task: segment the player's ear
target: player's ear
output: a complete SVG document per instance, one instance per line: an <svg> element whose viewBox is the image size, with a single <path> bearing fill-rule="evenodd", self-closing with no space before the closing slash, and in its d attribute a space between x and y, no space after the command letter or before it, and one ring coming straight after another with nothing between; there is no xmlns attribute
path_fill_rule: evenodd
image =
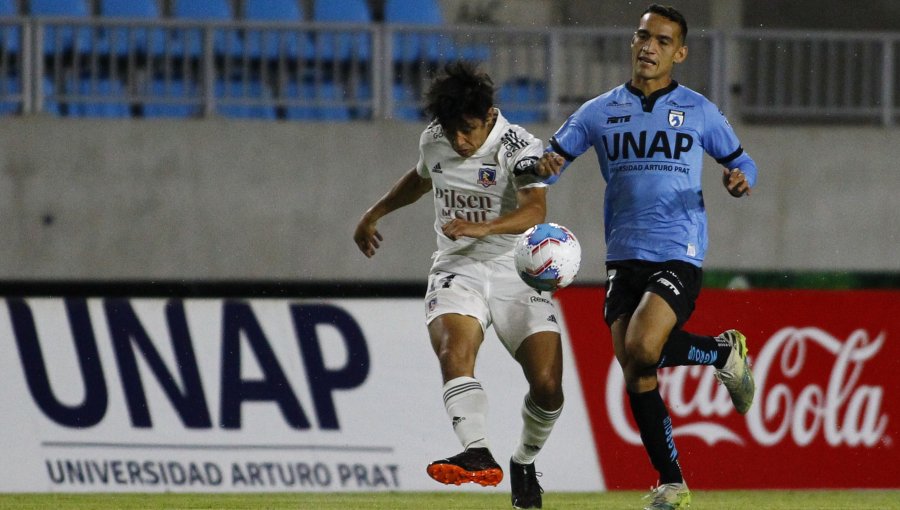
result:
<svg viewBox="0 0 900 510"><path fill-rule="evenodd" d="M688 48L686 45L682 45L674 54L674 62L679 64L685 61L687 57L688 53Z"/></svg>

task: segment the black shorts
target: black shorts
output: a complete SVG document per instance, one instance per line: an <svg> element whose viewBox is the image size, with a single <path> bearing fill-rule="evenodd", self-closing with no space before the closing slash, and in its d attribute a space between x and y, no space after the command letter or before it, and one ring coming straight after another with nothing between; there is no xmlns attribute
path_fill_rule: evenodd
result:
<svg viewBox="0 0 900 510"><path fill-rule="evenodd" d="M691 316L702 285L702 269L690 263L674 260L663 262L652 262L637 260L607 262L607 287L604 314L605 321L609 325L623 315L632 315L646 292L652 292L665 300L675 313L677 320L676 327L683 325Z"/></svg>

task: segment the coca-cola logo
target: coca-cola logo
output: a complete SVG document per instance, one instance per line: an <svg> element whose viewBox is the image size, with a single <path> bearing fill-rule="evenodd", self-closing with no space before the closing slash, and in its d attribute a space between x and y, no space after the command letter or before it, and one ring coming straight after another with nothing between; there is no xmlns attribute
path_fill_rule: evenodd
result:
<svg viewBox="0 0 900 510"><path fill-rule="evenodd" d="M775 332L754 359L753 371L757 388L754 405L744 418L749 436L760 445L776 445L789 436L795 445L806 446L820 436L831 446L873 446L883 439L890 418L882 411L884 387L861 383L866 363L874 358L884 344L886 335L882 332L873 338L863 329L856 329L844 341L821 329L788 327ZM674 436L695 436L710 446L722 441L743 445L744 437L718 420L735 412L726 389L715 380L713 367L690 366L660 370L659 376L660 391L675 421ZM627 419L629 413L621 367L612 359L606 382L606 404L611 425L621 439L630 444L640 445L640 433ZM829 374L826 366L811 366L809 360L813 355L832 360Z"/></svg>

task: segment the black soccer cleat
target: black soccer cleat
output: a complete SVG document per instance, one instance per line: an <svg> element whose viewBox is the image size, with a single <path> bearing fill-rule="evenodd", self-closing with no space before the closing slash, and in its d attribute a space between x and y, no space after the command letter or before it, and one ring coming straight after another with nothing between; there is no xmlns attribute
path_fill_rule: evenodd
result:
<svg viewBox="0 0 900 510"><path fill-rule="evenodd" d="M495 486L499 484L504 476L501 468L494 459L488 448L470 448L452 457L435 461L427 466L426 471L429 476L440 483L456 485L470 482L479 484L483 486Z"/></svg>
<svg viewBox="0 0 900 510"><path fill-rule="evenodd" d="M542 508L542 496L543 490L538 482L534 464L519 464L510 458L510 470L511 498L513 508L520 509Z"/></svg>

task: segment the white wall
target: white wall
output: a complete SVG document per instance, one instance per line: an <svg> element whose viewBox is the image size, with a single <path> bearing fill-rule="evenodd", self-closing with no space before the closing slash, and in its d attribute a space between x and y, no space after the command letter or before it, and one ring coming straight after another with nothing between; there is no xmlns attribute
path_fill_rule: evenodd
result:
<svg viewBox="0 0 900 510"><path fill-rule="evenodd" d="M424 200L383 220L382 229L385 239L381 252L371 261L357 252L350 236L360 214L415 162L419 125L389 122L326 124L239 122L216 119L205 121L76 120L34 117L6 119L0 124L0 246L0 278L292 279L395 280L419 281L428 269L434 245L430 204ZM899 211L894 198L900 182L895 163L900 160L900 129L737 126L739 136L762 170L759 185L750 199L732 200L721 187L718 167L709 159L704 180L711 227L708 269L900 270L896 247L900 244ZM602 183L593 153L579 159L550 193L550 219L568 225L579 236L586 254L582 281L602 281ZM531 126L536 135L547 139L557 125Z"/></svg>

